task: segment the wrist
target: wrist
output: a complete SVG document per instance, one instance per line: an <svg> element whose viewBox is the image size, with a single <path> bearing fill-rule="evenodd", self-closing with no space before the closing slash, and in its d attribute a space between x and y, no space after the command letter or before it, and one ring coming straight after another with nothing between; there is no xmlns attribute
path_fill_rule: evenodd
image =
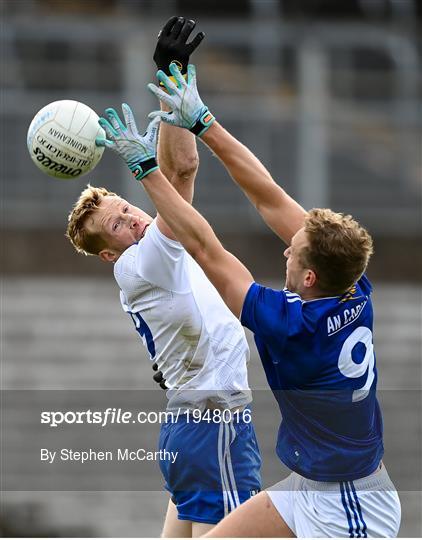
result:
<svg viewBox="0 0 422 540"><path fill-rule="evenodd" d="M130 170L135 179L139 181L146 177L146 176L159 168L158 164L154 155L153 157L131 164L127 164Z"/></svg>
<svg viewBox="0 0 422 540"><path fill-rule="evenodd" d="M218 143L219 139L221 126L218 122L219 121L214 121L212 124L201 137L202 141L208 146L212 148L217 140Z"/></svg>
<svg viewBox="0 0 422 540"><path fill-rule="evenodd" d="M215 118L206 106L201 112L198 118L194 123L189 129L192 133L198 137L203 136L205 132L209 129L214 122Z"/></svg>

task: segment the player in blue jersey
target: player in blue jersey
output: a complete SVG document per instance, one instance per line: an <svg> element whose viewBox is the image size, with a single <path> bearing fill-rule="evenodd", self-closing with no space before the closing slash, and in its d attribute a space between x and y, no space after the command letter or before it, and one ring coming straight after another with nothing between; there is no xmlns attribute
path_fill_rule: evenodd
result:
<svg viewBox="0 0 422 540"><path fill-rule="evenodd" d="M277 455L293 472L289 477L249 500L228 516L207 535L215 537L393 537L398 533L401 511L397 493L381 461L383 453L381 412L375 395L377 376L372 336L373 318L370 283L364 274L372 251L372 241L367 231L350 217L324 209L304 210L277 185L257 158L218 124L198 95L194 66L189 66L186 82L174 64L169 67L176 83L159 71L158 77L168 92L149 84L151 91L171 108L171 112L155 111L150 116L176 126L187 128L196 135L220 158L231 175L254 204L266 222L288 246L284 253L287 260L285 290L274 290L257 284L245 266L223 247L204 218L180 197L158 169L142 178L144 187L178 239L204 270L231 310L253 332L269 384L282 414L277 443ZM136 163L139 170L155 151L155 119L143 137L128 140L126 128L107 129L108 145L129 163Z"/></svg>
<svg viewBox="0 0 422 540"><path fill-rule="evenodd" d="M247 378L249 350L244 331L240 323L227 307L202 270L183 248L161 216L154 219L136 206L103 188L88 187L81 195L69 217L68 237L79 252L95 255L113 264L113 273L120 290L121 305L139 334L166 387L168 419L160 428L159 450L177 455L175 460L160 459L160 465L166 488L171 495L163 529L163 537L181 537L200 536L221 520L224 516L260 490L260 455L248 405L252 400ZM185 201L191 202L198 161L195 137L187 131L164 125L158 143L158 163ZM175 17L166 24L161 32L154 57L160 65L163 57L178 58L180 63L186 63L193 45L185 42L194 26L193 21ZM146 172L154 171L158 167L154 156L150 156ZM109 109L108 116L111 123L116 126L116 118Z"/></svg>

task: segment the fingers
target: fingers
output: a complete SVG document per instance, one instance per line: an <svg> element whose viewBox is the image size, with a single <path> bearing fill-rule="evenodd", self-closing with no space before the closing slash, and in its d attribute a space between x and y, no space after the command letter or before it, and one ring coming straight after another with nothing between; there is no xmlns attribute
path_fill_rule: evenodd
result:
<svg viewBox="0 0 422 540"><path fill-rule="evenodd" d="M158 79L164 86L170 95L175 93L176 89L176 85L171 80L162 70L159 70L156 75Z"/></svg>
<svg viewBox="0 0 422 540"><path fill-rule="evenodd" d="M153 380L158 383L161 388L165 390L167 389L166 382L161 371L158 371L157 373L153 375Z"/></svg>
<svg viewBox="0 0 422 540"><path fill-rule="evenodd" d="M105 130L106 134L109 139L113 139L118 136L118 132L114 129L108 120L102 117L100 117L98 121L99 125Z"/></svg>
<svg viewBox="0 0 422 540"><path fill-rule="evenodd" d="M161 118L157 116L156 117L152 119L150 123L149 123L145 134L144 137L146 136L151 143L155 141L156 141L157 136L160 122Z"/></svg>
<svg viewBox="0 0 422 540"><path fill-rule="evenodd" d="M158 37L162 36L161 35L165 36L169 35L175 23L178 19L178 17L177 16L173 16L167 21L160 32L159 31Z"/></svg>
<svg viewBox="0 0 422 540"><path fill-rule="evenodd" d="M179 39L180 42L186 43L187 40L197 23L193 20L188 20L190 19L186 20L180 32Z"/></svg>
<svg viewBox="0 0 422 540"><path fill-rule="evenodd" d="M178 17L172 28L170 33L173 39L178 39L180 33L183 27L185 21L184 17Z"/></svg>
<svg viewBox="0 0 422 540"><path fill-rule="evenodd" d="M191 64L189 64L187 70L187 81L186 81L188 85L195 85L196 87L196 70L195 65Z"/></svg>
<svg viewBox="0 0 422 540"><path fill-rule="evenodd" d="M155 111L152 111L152 112L148 114L148 118L152 119L158 117L159 119L164 121L169 124L174 125L175 123L174 117L172 113L170 112L166 112L159 110Z"/></svg>
<svg viewBox="0 0 422 540"><path fill-rule="evenodd" d="M158 128L161 119L157 114L151 121L148 126L147 131L150 131L150 129L157 128Z"/></svg>
<svg viewBox="0 0 422 540"><path fill-rule="evenodd" d="M169 67L170 73L172 74L176 81L179 89L183 87L186 83L176 63L172 62Z"/></svg>
<svg viewBox="0 0 422 540"><path fill-rule="evenodd" d="M150 82L147 86L147 87L157 98L170 107L173 108L174 104L172 98L165 92L154 84Z"/></svg>
<svg viewBox="0 0 422 540"><path fill-rule="evenodd" d="M111 148L115 145L114 144L113 142L106 139L98 136L95 140L95 142L96 146L101 147L107 147Z"/></svg>
<svg viewBox="0 0 422 540"><path fill-rule="evenodd" d="M168 389L166 385L166 380L164 379L162 371L158 371L158 365L155 361L152 366L152 369L156 372L158 372L153 375L153 380L159 384L161 388L165 390Z"/></svg>
<svg viewBox="0 0 422 540"><path fill-rule="evenodd" d="M163 375L161 371L156 371L158 372L153 375L153 380L158 383L159 383L163 381Z"/></svg>
<svg viewBox="0 0 422 540"><path fill-rule="evenodd" d="M204 32L199 32L192 41L191 43L187 44L187 45L189 49L189 55L197 48L204 38L205 36Z"/></svg>
<svg viewBox="0 0 422 540"><path fill-rule="evenodd" d="M138 134L138 131L135 119L132 111L129 105L123 102L122 106L122 110L126 125L131 132L135 135Z"/></svg>
<svg viewBox="0 0 422 540"><path fill-rule="evenodd" d="M105 110L106 114L110 123L113 127L116 132L123 131L126 129L116 111L112 108L109 108Z"/></svg>

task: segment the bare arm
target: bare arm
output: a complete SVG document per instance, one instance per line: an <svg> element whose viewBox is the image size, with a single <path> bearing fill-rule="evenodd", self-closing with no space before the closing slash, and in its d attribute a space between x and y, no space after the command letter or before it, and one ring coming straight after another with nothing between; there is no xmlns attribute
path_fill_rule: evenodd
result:
<svg viewBox="0 0 422 540"><path fill-rule="evenodd" d="M192 202L194 190L194 183L198 168L199 161L196 144L195 136L187 130L161 123L159 135L157 155L160 168L162 172L178 192L188 203ZM157 215L157 223L158 227L163 234L169 238L174 239L176 238L172 230L164 220L160 214ZM167 106L162 103L162 110L169 110Z"/></svg>
<svg viewBox="0 0 422 540"><path fill-rule="evenodd" d="M207 276L219 292L225 302L234 314L239 317L247 291L254 280L248 269L237 259L223 247L208 223L188 202L181 197L166 179L160 170L156 170L143 179L143 184L159 213L174 233L177 238L203 269Z"/></svg>
<svg viewBox="0 0 422 540"><path fill-rule="evenodd" d="M162 172L180 194L187 202L191 203L193 198L194 182L198 167L198 157L195 138L192 134L179 128L166 125L161 125L159 136L157 156L159 165ZM168 73L170 61L177 61L180 67L186 70L191 55L201 43L204 37L204 33L199 31L193 39L189 39L196 25L196 21L182 17L172 16L164 25L158 34L157 43L153 56L154 61L158 69ZM158 214L157 224L162 233L169 237L174 239L173 233ZM160 105L162 111L169 111L169 109L161 99Z"/></svg>
<svg viewBox="0 0 422 540"><path fill-rule="evenodd" d="M244 192L257 209L266 223L286 244L290 244L291 239L298 230L303 226L306 213L304 209L281 188L273 179L268 171L252 152L230 134L219 123L215 122L202 136L203 142L213 151L222 162L234 180Z"/></svg>
<svg viewBox="0 0 422 540"><path fill-rule="evenodd" d="M270 226L279 237L289 244L295 233L303 226L306 213L304 209L296 202L280 187L276 184L269 173L254 155L243 145L228 133L222 126L218 124L200 98L196 85L196 69L193 64L189 64L187 70L187 80L183 78L180 71L175 63L171 63L169 67L170 72L176 82L171 81L162 71L157 73L160 82L165 85L168 94L153 84L148 85L149 90L159 99L170 107L171 113L160 111L154 111L148 116L158 117L170 124L186 128L192 132L197 134L221 160L235 181L243 190L256 207L266 223Z"/></svg>

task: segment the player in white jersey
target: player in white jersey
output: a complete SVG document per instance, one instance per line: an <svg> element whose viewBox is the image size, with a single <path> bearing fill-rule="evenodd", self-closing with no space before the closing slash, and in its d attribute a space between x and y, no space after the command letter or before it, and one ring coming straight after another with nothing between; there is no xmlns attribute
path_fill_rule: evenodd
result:
<svg viewBox="0 0 422 540"><path fill-rule="evenodd" d="M159 215L154 219L137 207L105 189L88 186L82 193L70 214L67 235L78 252L97 255L103 260L114 263L114 276L119 286L122 307L130 316L167 388L168 410L176 414L161 427L159 449L178 453L174 463L164 460L159 461L166 488L171 494L162 536L175 537L199 536L260 489L260 456L248 405L252 400L247 378L248 347L243 328L227 307L202 270L175 239L171 230ZM161 168L184 199L191 203L198 160L194 135L177 128L163 126L158 145L158 161ZM154 59L176 54L186 64L193 46L185 43L195 22L175 17L163 26ZM192 410L203 415L199 422L192 422ZM154 159L148 162L148 171L156 169L157 164ZM115 123L113 112L109 110L110 122Z"/></svg>
<svg viewBox="0 0 422 540"><path fill-rule="evenodd" d="M114 264L114 276L119 286L122 307L132 318L136 328L149 352L151 359L156 363L166 382L168 402L167 409L176 413L180 410L191 409L205 410L208 406L224 409L232 409L244 406L250 401L246 369L249 353L243 329L224 303L201 269L166 229L157 218L150 223L142 237L123 251ZM117 200L115 204L125 207L126 202Z"/></svg>
<svg viewBox="0 0 422 540"><path fill-rule="evenodd" d="M149 115L154 118L144 136L139 136L130 110L124 107L125 127L114 112L112 126L101 120L109 139L106 144L123 158L132 170L142 171L154 150L154 141L159 120L188 129L197 135L216 153L274 231L290 245L286 250L286 289L278 291L256 284L246 267L223 247L204 218L179 196L159 170L136 175L181 242L203 268L232 311L253 332L267 378L283 417L277 437L277 455L293 472L288 478L247 501L223 520L206 536L219 537L380 537L397 535L401 515L399 498L381 460L383 452L381 411L376 398L377 371L372 336L373 311L371 301L372 287L364 273L372 252L372 240L367 231L349 216L335 213L329 209L316 209L306 212L275 183L266 169L246 148L223 129L202 102L197 92L195 68L189 64L187 80L182 77L176 65L170 67L175 83L162 72L157 73L168 93L150 84L150 89L170 107L171 112L155 111Z"/></svg>

